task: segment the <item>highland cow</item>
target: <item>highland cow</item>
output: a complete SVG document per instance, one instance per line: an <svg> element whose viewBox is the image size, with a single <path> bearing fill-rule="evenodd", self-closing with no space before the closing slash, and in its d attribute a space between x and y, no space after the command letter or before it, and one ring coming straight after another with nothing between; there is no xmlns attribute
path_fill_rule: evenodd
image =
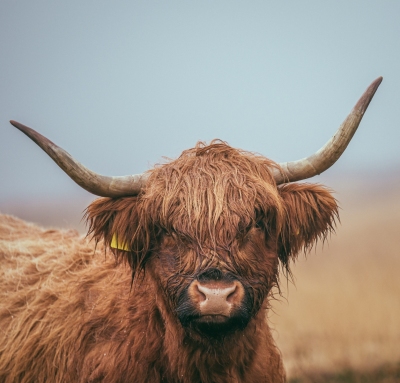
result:
<svg viewBox="0 0 400 383"><path fill-rule="evenodd" d="M105 177L94 173L77 162L66 152L33 130L16 122L11 123L42 147L73 180L90 192L103 197L93 202L86 210L89 232L97 246L72 231L45 230L9 216L0 216L0 383L60 382L105 382L109 383L140 382L160 383L285 382L285 374L280 354L274 342L266 318L272 291L278 285L280 268L290 272L289 264L300 251L309 249L319 239L324 239L333 228L338 214L337 204L330 191L323 186L293 182L311 177L327 169L339 158L356 130L367 107L382 79L378 78L366 91L337 133L319 152L303 160L279 165L261 156L233 148L217 139L208 145L201 143L186 151L177 159L156 167L142 175L122 177Z"/></svg>

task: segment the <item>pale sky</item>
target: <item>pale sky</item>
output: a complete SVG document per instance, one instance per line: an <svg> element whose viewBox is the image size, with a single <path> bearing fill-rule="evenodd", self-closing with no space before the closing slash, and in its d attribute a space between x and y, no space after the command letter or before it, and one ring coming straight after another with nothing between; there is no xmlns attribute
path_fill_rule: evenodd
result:
<svg viewBox="0 0 400 383"><path fill-rule="evenodd" d="M62 147L91 169L104 175L122 175L142 172L161 160L163 156L175 157L198 141L219 138L236 147L261 153L278 162L302 158L319 149L334 133L368 85L380 75L384 79L347 151L330 172L365 172L388 168L394 169L394 177L400 178L400 1L347 1L179 1L25 0L0 0L0 200L73 195L79 189L37 146L8 123L11 118L34 128Z"/></svg>

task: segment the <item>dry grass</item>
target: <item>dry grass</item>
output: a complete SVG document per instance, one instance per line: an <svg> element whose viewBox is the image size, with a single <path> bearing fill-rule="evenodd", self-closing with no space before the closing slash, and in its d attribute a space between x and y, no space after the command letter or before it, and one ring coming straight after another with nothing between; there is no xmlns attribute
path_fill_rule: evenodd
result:
<svg viewBox="0 0 400 383"><path fill-rule="evenodd" d="M358 371L349 369L336 373L311 373L305 376L289 379L289 383L396 383L400 382L400 364L395 365L385 365L375 369L371 369L364 371Z"/></svg>
<svg viewBox="0 0 400 383"><path fill-rule="evenodd" d="M400 196L400 187L383 190L370 192L363 189L351 196L339 197L342 206L341 217L341 224L337 229L337 234L330 239L329 243L319 247L305 259L302 256L293 268L296 283L284 286L284 299L274 303L274 312L269 319L276 330L276 340L282 352L289 378L303 378L297 382L347 382L370 381L358 376L357 380L328 380L326 373L344 371L343 376L349 375L350 370L356 378L357 371L371 371L371 376L381 370L381 366L394 365L400 361ZM397 377L396 380L370 380L388 382L400 381ZM316 376L325 376L322 380Z"/></svg>

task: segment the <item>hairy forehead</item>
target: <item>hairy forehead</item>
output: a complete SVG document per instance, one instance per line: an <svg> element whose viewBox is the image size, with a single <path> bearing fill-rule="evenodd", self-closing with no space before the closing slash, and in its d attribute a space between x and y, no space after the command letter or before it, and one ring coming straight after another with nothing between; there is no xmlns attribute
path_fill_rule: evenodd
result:
<svg viewBox="0 0 400 383"><path fill-rule="evenodd" d="M279 215L281 208L281 201L271 171L277 165L266 158L232 148L220 141L205 147L200 143L194 148L184 152L178 159L157 167L150 174L148 185L142 199L142 205L153 222L170 231L174 230L193 238L202 243L208 241L222 243L230 242L239 229L250 225L255 221L257 214L265 214L269 211Z"/></svg>

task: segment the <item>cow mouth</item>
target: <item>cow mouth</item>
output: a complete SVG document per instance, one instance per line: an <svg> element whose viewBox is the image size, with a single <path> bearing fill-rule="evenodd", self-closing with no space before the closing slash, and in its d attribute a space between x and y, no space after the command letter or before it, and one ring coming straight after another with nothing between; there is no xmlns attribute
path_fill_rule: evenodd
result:
<svg viewBox="0 0 400 383"><path fill-rule="evenodd" d="M207 315L202 315L194 319L195 322L198 323L226 323L229 319L229 317L224 315L217 314L213 315L209 314Z"/></svg>
<svg viewBox="0 0 400 383"><path fill-rule="evenodd" d="M200 317L192 322L192 328L203 334L213 338L218 338L227 336L236 332L244 329L247 325L248 321L243 318L237 317L226 317L219 315L206 315L208 316Z"/></svg>
<svg viewBox="0 0 400 383"><path fill-rule="evenodd" d="M209 315L195 315L185 318L185 320L181 321L182 325L187 329L195 332L203 336L214 338L219 338L228 336L236 332L244 329L247 325L250 318L242 316L226 316L218 314L216 315Z"/></svg>

